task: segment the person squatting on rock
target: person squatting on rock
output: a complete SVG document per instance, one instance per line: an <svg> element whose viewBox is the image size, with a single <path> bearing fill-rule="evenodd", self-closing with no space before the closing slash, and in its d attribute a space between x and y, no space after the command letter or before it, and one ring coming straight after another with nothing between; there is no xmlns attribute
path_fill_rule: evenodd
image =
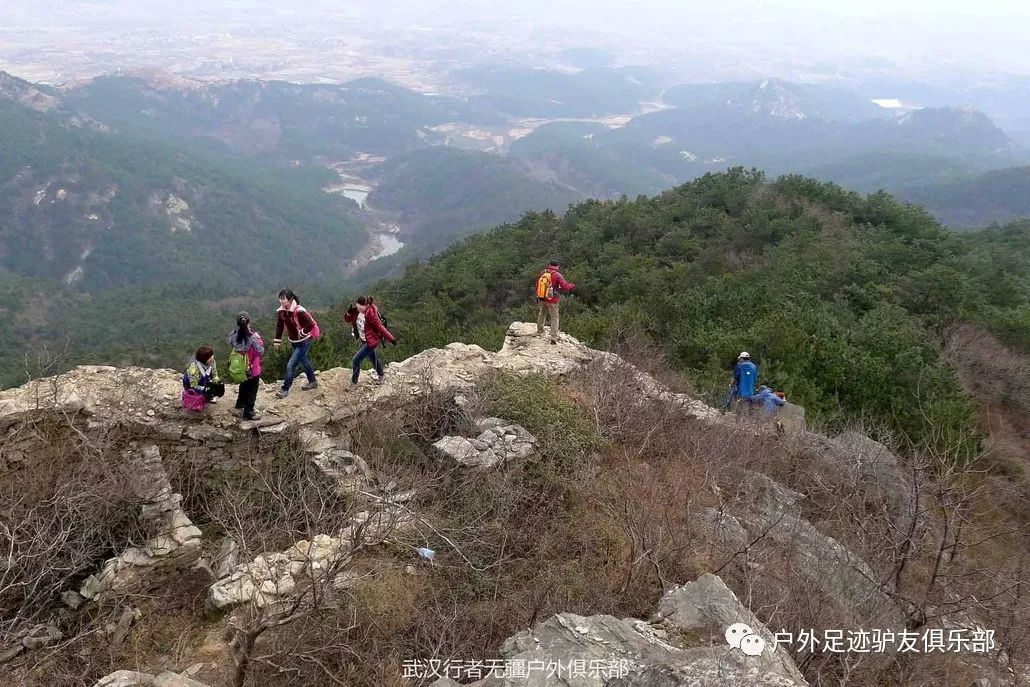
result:
<svg viewBox="0 0 1030 687"><path fill-rule="evenodd" d="M261 362L264 351L264 344L260 334L253 329L250 315L246 311L236 314L236 328L230 331L227 337L227 342L231 348L228 374L229 380L239 384L238 393L234 414L247 420L255 420L260 418L260 414L256 413L254 409L260 382Z"/></svg>
<svg viewBox="0 0 1030 687"><path fill-rule="evenodd" d="M182 380L184 389L182 395L182 407L187 410L198 412L204 410L207 404L216 402L218 397L223 396L225 391L224 385L218 377L214 352L209 346L202 346L196 350L194 359L185 368Z"/></svg>
<svg viewBox="0 0 1030 687"><path fill-rule="evenodd" d="M775 415L778 407L785 405L786 401L769 387L765 385L761 385L757 393L750 398L750 401L753 406L758 406L763 410L766 417L771 417Z"/></svg>
<svg viewBox="0 0 1030 687"><path fill-rule="evenodd" d="M351 381L352 385L356 385L358 381L362 363L367 357L371 361L377 376L377 381L381 383L384 377L383 365L377 352L377 348L381 341L385 340L396 345L396 339L384 324L371 296L360 296L344 315L345 322L352 324L354 335L360 340L361 345L352 361L352 374Z"/></svg>
<svg viewBox="0 0 1030 687"><path fill-rule="evenodd" d="M284 330L292 346L292 353L287 363L285 378L281 389L276 392L276 397L285 398L289 393L298 368L302 366L308 382L302 386L302 391L317 388L318 384L309 356L313 343L320 335L318 324L307 310L299 302L297 295L291 289L284 289L279 292L280 306L277 311L277 321L273 345L276 350L280 348Z"/></svg>
<svg viewBox="0 0 1030 687"><path fill-rule="evenodd" d="M748 352L742 351L738 357L733 373L733 379L729 387L729 391L723 405L724 412L736 406L742 400L749 401L755 392L755 388L758 377L758 368L751 360Z"/></svg>
<svg viewBox="0 0 1030 687"><path fill-rule="evenodd" d="M537 333L541 336L544 332L545 319L549 319L550 327L550 339L552 344L557 344L559 331L559 304L561 292L570 292L575 289L575 285L565 280L563 276L559 271L559 260L551 260L549 264L537 279L536 288L536 294L538 305Z"/></svg>

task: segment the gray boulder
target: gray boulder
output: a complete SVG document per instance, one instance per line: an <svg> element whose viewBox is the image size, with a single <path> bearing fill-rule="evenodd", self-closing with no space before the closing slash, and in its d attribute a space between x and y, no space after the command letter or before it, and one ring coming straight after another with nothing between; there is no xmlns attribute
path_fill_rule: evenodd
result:
<svg viewBox="0 0 1030 687"><path fill-rule="evenodd" d="M704 574L698 580L670 590L660 601L658 613L650 622L631 618L620 620L609 615L583 616L563 612L507 639L500 652L512 674L516 665L530 668L517 675L493 674L472 684L476 687L528 686L625 687L685 687L689 685L754 685L762 687L794 687L808 685L786 651L766 651L758 656L749 656L727 644L724 632L729 625L740 622L747 623L772 645L772 636L715 575ZM530 669L534 665L565 667L565 675ZM433 687L453 687L457 683L448 677L434 681ZM572 673L576 664L584 668L579 673Z"/></svg>
<svg viewBox="0 0 1030 687"><path fill-rule="evenodd" d="M741 482L736 511L752 539L764 536L784 549L790 557L795 568L812 584L831 598L856 626L870 626L900 629L904 627L904 617L897 605L881 590L874 572L863 559L831 537L825 535L803 517L795 505L801 496L762 474L746 471Z"/></svg>

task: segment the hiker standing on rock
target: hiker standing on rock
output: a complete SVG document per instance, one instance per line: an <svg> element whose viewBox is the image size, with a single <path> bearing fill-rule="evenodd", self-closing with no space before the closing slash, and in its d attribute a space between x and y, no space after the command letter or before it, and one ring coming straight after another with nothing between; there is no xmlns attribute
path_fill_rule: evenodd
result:
<svg viewBox="0 0 1030 687"><path fill-rule="evenodd" d="M236 314L236 328L228 333L227 342L231 348L228 374L230 381L239 383L238 396L233 414L246 420L256 420L261 417L254 409L260 382L261 361L264 350L264 343L259 333L254 330L249 313L244 311Z"/></svg>
<svg viewBox="0 0 1030 687"><path fill-rule="evenodd" d="M215 403L219 397L224 395L225 388L218 376L214 352L209 346L202 346L196 350L194 358L187 366L183 374L182 381L184 389L182 396L182 407L187 410L196 412L203 411L208 403Z"/></svg>
<svg viewBox="0 0 1030 687"><path fill-rule="evenodd" d="M377 382L382 383L384 376L384 370L377 351L378 344L383 340L396 344L396 339L383 322L371 296L360 296L344 315L344 320L354 326L354 331L362 344L352 361L352 385L356 385L359 378L362 362L367 358L371 360L377 376Z"/></svg>
<svg viewBox="0 0 1030 687"><path fill-rule="evenodd" d="M739 355L733 373L733 380L730 385L729 390L723 406L724 411L728 410L742 400L750 400L754 394L758 375L758 367L752 362L748 351L742 351Z"/></svg>
<svg viewBox="0 0 1030 687"><path fill-rule="evenodd" d="M293 348L291 356L287 362L286 373L282 388L275 393L278 398L284 398L288 395L298 368L302 366L308 381L300 389L305 390L317 388L318 383L309 358L310 350L314 342L320 335L318 324L307 310L300 304L297 296L291 289L284 289L279 292L280 307L277 311L277 322L273 346L277 351L281 345L284 330Z"/></svg>
<svg viewBox="0 0 1030 687"><path fill-rule="evenodd" d="M550 336L551 344L557 344L559 331L559 310L560 292L572 292L576 288L573 283L566 281L559 271L559 260L551 260L548 266L538 277L536 285L536 294L538 305L537 334L543 335L545 320L550 319Z"/></svg>

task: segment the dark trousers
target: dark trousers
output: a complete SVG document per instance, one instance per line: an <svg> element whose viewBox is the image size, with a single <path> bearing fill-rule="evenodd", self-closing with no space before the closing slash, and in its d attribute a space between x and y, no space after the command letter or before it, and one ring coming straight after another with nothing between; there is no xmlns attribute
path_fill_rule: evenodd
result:
<svg viewBox="0 0 1030 687"><path fill-rule="evenodd" d="M238 397L236 403L236 408L242 409L248 414L253 413L260 382L260 377L250 377L239 385L238 392Z"/></svg>
<svg viewBox="0 0 1030 687"><path fill-rule="evenodd" d="M370 359L377 375L381 378L384 374L382 364L380 360L375 347L370 347L367 343L362 345L354 357L352 363L352 384L356 384L358 380L362 363L366 358Z"/></svg>

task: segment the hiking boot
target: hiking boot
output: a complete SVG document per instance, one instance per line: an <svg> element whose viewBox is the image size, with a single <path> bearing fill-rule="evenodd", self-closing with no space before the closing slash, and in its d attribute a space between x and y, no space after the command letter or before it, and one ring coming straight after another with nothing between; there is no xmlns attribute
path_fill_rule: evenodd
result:
<svg viewBox="0 0 1030 687"><path fill-rule="evenodd" d="M375 380L376 384L381 385L385 382L385 375L378 375Z"/></svg>
<svg viewBox="0 0 1030 687"><path fill-rule="evenodd" d="M280 389L275 392L275 396L280 399L285 398L289 395L289 390L281 389Z"/></svg>
<svg viewBox="0 0 1030 687"><path fill-rule="evenodd" d="M308 382L302 385L301 388L302 391L310 390L318 388L318 382L317 380L313 382Z"/></svg>
<svg viewBox="0 0 1030 687"><path fill-rule="evenodd" d="M242 416L244 420L253 421L260 420L262 416L260 412L252 411L248 413L246 411Z"/></svg>
<svg viewBox="0 0 1030 687"><path fill-rule="evenodd" d="M246 416L244 409L239 407L237 407L231 410L232 415L239 418L245 418Z"/></svg>

